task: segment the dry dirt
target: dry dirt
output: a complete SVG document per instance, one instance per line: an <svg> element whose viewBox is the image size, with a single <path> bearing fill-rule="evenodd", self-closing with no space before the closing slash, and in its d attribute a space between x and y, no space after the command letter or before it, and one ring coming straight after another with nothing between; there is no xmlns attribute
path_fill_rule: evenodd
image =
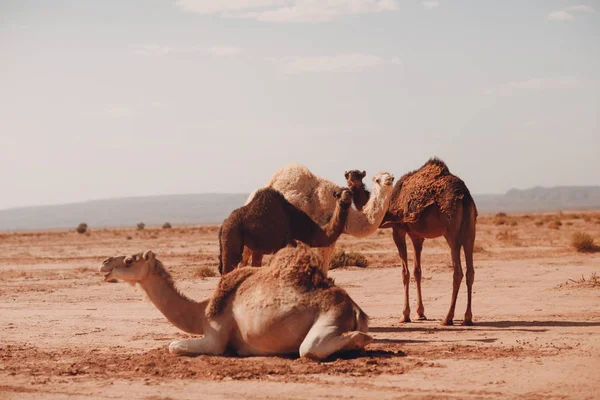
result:
<svg viewBox="0 0 600 400"><path fill-rule="evenodd" d="M578 253L570 247L570 237L574 231L588 232L600 243L600 213L579 213L520 215L504 217L480 216L475 260L474 327L439 325L449 306L452 276L448 250L443 239L426 240L423 259L424 278L423 285L427 321L400 324L403 297L399 261L389 230L381 230L369 238L359 240L344 236L339 243L342 247L363 253L370 260L370 267L337 269L331 272L337 283L345 288L371 317L371 330L376 340L364 353L346 354L322 363L291 357L217 357L175 358L166 351L169 341L187 336L170 325L139 290L124 284L105 284L95 270L106 256L153 249L169 268L184 293L197 300L209 295L217 283L218 277L199 277L216 270L218 226L178 227L171 229L94 229L83 235L69 231L0 233L0 398L144 398L148 399L223 398L361 398L600 398L600 282L593 277L600 272L600 253ZM457 307L457 324L461 320L466 301L464 281ZM411 307L415 318L415 288L411 284Z"/></svg>

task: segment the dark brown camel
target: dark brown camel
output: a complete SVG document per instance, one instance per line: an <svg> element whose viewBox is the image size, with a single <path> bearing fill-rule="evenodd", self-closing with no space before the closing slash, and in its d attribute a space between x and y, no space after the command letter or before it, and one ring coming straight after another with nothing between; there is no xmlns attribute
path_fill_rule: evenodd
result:
<svg viewBox="0 0 600 400"><path fill-rule="evenodd" d="M366 188L362 180L366 175L366 171L350 170L351 171L346 171L344 175L347 181L348 187L352 192L353 196L353 202L357 210L360 212L368 201L370 196L370 192Z"/></svg>
<svg viewBox="0 0 600 400"><path fill-rule="evenodd" d="M352 201L352 192L347 189L340 189L331 194L338 199L333 216L327 224L322 227L315 222L305 213L288 202L281 193L271 188L265 188L257 191L250 203L233 211L223 223L219 232L220 251L219 260L219 272L224 275L234 269L242 259L242 253L245 246L253 251L252 266L261 266L262 255L274 253L297 240L303 242L312 247L328 247L336 241L343 231Z"/></svg>
<svg viewBox="0 0 600 400"><path fill-rule="evenodd" d="M467 305L464 322L465 325L472 325L472 312L471 307L472 287L474 279L473 250L476 233L477 209L471 194L462 180L451 173L445 163L434 157L417 170L404 175L394 186L388 211L380 228L393 228L393 238L402 262L403 272L404 302L403 318L404 322L410 322L409 288L410 276L407 259L406 234L410 237L414 250L414 274L417 291L417 313L420 319L426 319L422 300L421 285L421 255L424 239L444 236L450 248L453 267L453 288L450 308L442 324L453 325L456 301L463 275L459 250L464 249L466 263Z"/></svg>

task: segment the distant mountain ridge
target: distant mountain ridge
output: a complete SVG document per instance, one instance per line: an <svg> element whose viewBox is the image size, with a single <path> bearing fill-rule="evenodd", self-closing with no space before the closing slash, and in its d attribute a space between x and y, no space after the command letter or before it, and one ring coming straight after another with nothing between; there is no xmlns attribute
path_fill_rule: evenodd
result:
<svg viewBox="0 0 600 400"><path fill-rule="evenodd" d="M144 222L147 226L158 225L168 222L175 225L220 224L232 210L245 204L248 194L235 193L233 194L188 194L135 197L99 200L69 204L16 208L0 210L0 230L26 230L74 228L81 222L86 222L91 228L104 227L133 227L139 222ZM568 210L600 209L600 186L563 186L550 188L536 187L524 190L512 189L505 194L495 195L473 195L480 213L507 212L534 212Z"/></svg>

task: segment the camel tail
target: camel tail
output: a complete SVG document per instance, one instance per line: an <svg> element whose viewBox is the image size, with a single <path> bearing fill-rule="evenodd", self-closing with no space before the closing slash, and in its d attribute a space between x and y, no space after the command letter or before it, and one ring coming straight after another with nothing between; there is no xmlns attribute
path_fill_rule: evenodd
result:
<svg viewBox="0 0 600 400"><path fill-rule="evenodd" d="M461 238L464 246L468 246L472 250L474 244L476 231L476 221L478 214L477 208L475 203L470 193L468 191L464 196L462 200L463 204L463 215L461 223Z"/></svg>

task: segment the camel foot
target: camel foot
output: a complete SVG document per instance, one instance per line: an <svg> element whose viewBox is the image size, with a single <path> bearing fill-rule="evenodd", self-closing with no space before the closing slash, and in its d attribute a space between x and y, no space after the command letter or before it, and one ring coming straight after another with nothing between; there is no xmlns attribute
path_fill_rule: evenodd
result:
<svg viewBox="0 0 600 400"><path fill-rule="evenodd" d="M372 343L374 339L369 335L365 333L361 332L351 332L349 336L351 337L351 341L349 345L344 349L349 350L357 350L364 349L365 346Z"/></svg>
<svg viewBox="0 0 600 400"><path fill-rule="evenodd" d="M443 326L453 326L454 324L453 320L450 320L444 319L441 324Z"/></svg>
<svg viewBox="0 0 600 400"><path fill-rule="evenodd" d="M419 315L418 320L427 320L427 317L424 315Z"/></svg>
<svg viewBox="0 0 600 400"><path fill-rule="evenodd" d="M473 326L474 324L472 320L465 320L463 323L464 326Z"/></svg>
<svg viewBox="0 0 600 400"><path fill-rule="evenodd" d="M184 341L174 341L170 343L169 347L169 351L172 355L176 355L177 356L189 354L187 350L187 346L185 346Z"/></svg>
<svg viewBox="0 0 600 400"><path fill-rule="evenodd" d="M405 316L404 315L403 320L402 322L406 323L410 323L411 321L411 320L410 316Z"/></svg>

